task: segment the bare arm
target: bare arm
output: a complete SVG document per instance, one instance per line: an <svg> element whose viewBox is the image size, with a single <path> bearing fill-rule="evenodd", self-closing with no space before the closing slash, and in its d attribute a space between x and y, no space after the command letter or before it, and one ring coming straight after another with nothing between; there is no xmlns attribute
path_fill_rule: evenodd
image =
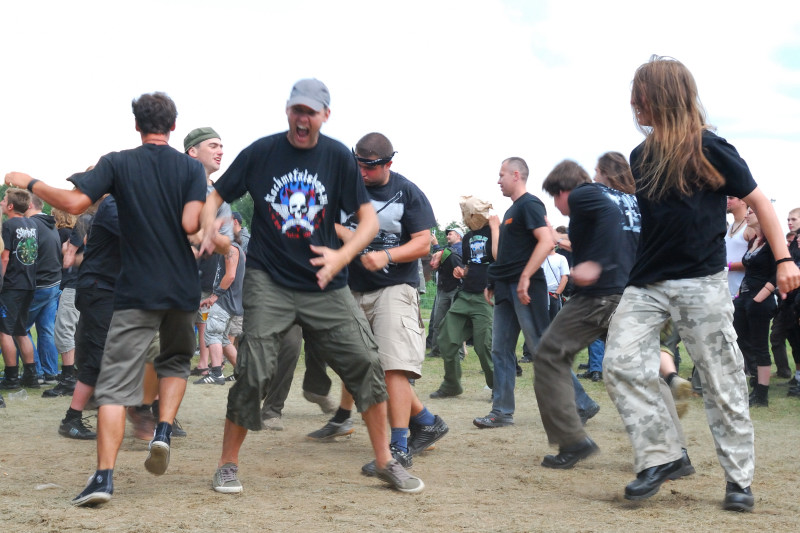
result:
<svg viewBox="0 0 800 533"><path fill-rule="evenodd" d="M517 287L517 293L520 301L523 305L527 305L531 302L528 293L528 289L530 285L530 279L538 270L555 244L552 238L552 232L546 225L533 230L533 235L537 238L537 243L531 256L521 274Z"/></svg>
<svg viewBox="0 0 800 533"><path fill-rule="evenodd" d="M490 216L488 221L490 228L491 232L492 246L492 257L497 258L499 243L499 237L500 221L497 215Z"/></svg>
<svg viewBox="0 0 800 533"><path fill-rule="evenodd" d="M791 258L783 232L773 207L769 200L757 186L748 196L743 199L755 212L763 232L772 250L776 260ZM783 299L792 290L800 286L800 271L793 261L785 261L777 265L777 285Z"/></svg>
<svg viewBox="0 0 800 533"><path fill-rule="evenodd" d="M79 190L75 189L69 190L52 187L41 181L37 181L34 185L32 189L35 194L43 200L52 206L75 215L83 213L92 203L91 198ZM5 183L11 185L21 188L26 188L33 178L27 174L18 172L11 172L5 175Z"/></svg>
<svg viewBox="0 0 800 533"><path fill-rule="evenodd" d="M569 278L567 275L563 275L559 284L555 292L555 294L560 295L562 294L568 282Z"/></svg>
<svg viewBox="0 0 800 533"><path fill-rule="evenodd" d="M73 266L79 266L81 261L78 261L78 256L80 256L82 260L82 254L78 254L77 253L78 247L77 247L69 242L65 242L63 248L63 268L69 268Z"/></svg>
<svg viewBox="0 0 800 533"><path fill-rule="evenodd" d="M2 275L4 276L5 274L10 255L10 251L4 249L2 252L1 258L2 262Z"/></svg>
<svg viewBox="0 0 800 533"><path fill-rule="evenodd" d="M333 278L340 271L359 253L367 247L379 230L379 224L377 215L371 203L365 203L360 206L356 214L359 222L350 239L343 243L342 247L336 250L321 246L310 246L311 251L319 255L310 260L312 265L321 267L317 274L318 286L323 290Z"/></svg>
<svg viewBox="0 0 800 533"><path fill-rule="evenodd" d="M361 256L362 264L369 270L376 271L389 266L389 254L393 263L409 263L427 255L430 247L430 234L429 230L422 230L411 235L411 239L403 245L396 247L387 250L388 254L384 250L374 251Z"/></svg>
<svg viewBox="0 0 800 533"><path fill-rule="evenodd" d="M200 203L202 208L199 213L199 228L202 233L202 237L200 249L201 254L205 253L210 254L216 252L219 239L219 234L218 232L220 225L215 224L216 213L223 202L222 198L216 190L212 190L212 192L207 196L204 204ZM227 248L221 252L227 254ZM186 232L192 234L198 231Z"/></svg>
<svg viewBox="0 0 800 533"><path fill-rule="evenodd" d="M228 252L225 256L225 274L218 285L218 289L225 291L228 290L234 281L239 261L239 251L235 246L231 246ZM205 308L211 307L220 298L216 293L212 293L210 296L201 302L200 307Z"/></svg>

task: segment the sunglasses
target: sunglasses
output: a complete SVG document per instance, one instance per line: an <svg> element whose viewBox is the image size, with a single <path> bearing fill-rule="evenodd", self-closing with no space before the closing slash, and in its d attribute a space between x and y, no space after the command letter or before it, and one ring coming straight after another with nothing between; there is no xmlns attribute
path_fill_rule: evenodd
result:
<svg viewBox="0 0 800 533"><path fill-rule="evenodd" d="M394 151L390 156L374 159L364 158L357 155L354 149L351 150L354 156L359 163L366 166L373 167L381 165L384 165L392 160L393 156L398 152Z"/></svg>

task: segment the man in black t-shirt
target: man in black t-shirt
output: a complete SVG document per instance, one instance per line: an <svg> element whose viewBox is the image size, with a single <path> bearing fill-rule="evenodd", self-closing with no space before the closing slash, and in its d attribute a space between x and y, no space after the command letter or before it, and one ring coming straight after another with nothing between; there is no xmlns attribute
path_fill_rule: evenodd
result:
<svg viewBox="0 0 800 533"><path fill-rule="evenodd" d="M112 475L125 427L125 407L142 404L145 353L157 331L161 332L160 355L153 361L159 379L160 417L145 463L145 469L158 476L168 468L172 425L183 395L195 346L193 316L199 305L200 293L196 263L187 237L199 231L199 217L205 197L205 181L202 165L168 145L170 132L174 130L177 112L174 103L165 93L143 94L132 103L136 129L141 135L142 145L135 149L109 153L101 158L92 170L70 178L77 188L73 190L56 189L20 173L6 174L6 182L30 190L52 205L75 214L82 212L106 193L112 193L118 203L122 260L122 268L115 289L114 312L110 326L95 394L99 406L97 470L82 493L73 500L74 505L93 505L109 501L113 492Z"/></svg>
<svg viewBox="0 0 800 533"><path fill-rule="evenodd" d="M418 289L419 283L418 260L429 252L430 228L436 224L431 206L423 192L412 182L391 169L395 152L391 143L383 134L373 132L366 135L359 140L354 151L364 184L378 215L380 226L378 234L350 265L348 283L358 304L364 312L378 343L380 362L384 372L389 401L389 419L391 430L390 447L393 457L406 467L411 467L413 455L425 450L448 432L448 426L440 417L427 410L417 396L408 379L420 379L424 354L424 326L420 317ZM343 389L341 407L327 425L308 436L314 439L327 438L327 431L347 421L353 402L352 397ZM353 216L342 210L342 225L337 228L340 238L347 243L360 226ZM375 461L362 466L362 473L375 476Z"/></svg>
<svg viewBox="0 0 800 533"><path fill-rule="evenodd" d="M461 285L461 279L454 277L454 270L459 267L463 267L462 258L462 245L463 231L459 228L451 228L446 230L447 247L434 253L430 261L430 265L437 275L437 287L435 303L431 315L432 319L429 328L432 334L431 350L426 357L440 357L440 351L437 339L439 329Z"/></svg>
<svg viewBox="0 0 800 533"><path fill-rule="evenodd" d="M494 388L494 369L491 357L492 333L492 307L483 296L487 283L488 266L494 261L492 253L492 235L487 216L491 205L473 198L462 198L461 206L464 222L471 230L462 239L462 255L464 266L455 268L454 276L462 281L462 286L458 291L439 329L437 343L440 349L444 367L444 378L438 389L430 394L430 398L443 398L460 395L463 391L461 384L461 361L458 353L464 341L472 336L474 349L479 359L487 387ZM476 212L476 205L483 214Z"/></svg>
<svg viewBox="0 0 800 533"><path fill-rule="evenodd" d="M202 213L204 239L201 251L212 251L216 210L223 201L232 201L249 191L254 201L253 233L248 250L243 292L245 315L236 371L236 380L229 392L221 457L212 482L214 490L225 494L243 491L238 476L239 451L249 430L262 430L260 396L273 378L280 342L293 325L301 324L307 346L337 372L353 395L365 421L376 457L378 476L402 492L419 492L425 487L421 480L410 475L391 455L385 436L387 394L375 341L364 316L347 288L347 264L368 246L378 230L378 220L357 169L354 157L342 144L319 133L330 114L330 97L327 87L317 79L303 79L295 84L285 107L290 130L259 139L240 153L209 195ZM340 243L335 227L341 212L356 213L359 223L349 242Z"/></svg>
<svg viewBox="0 0 800 533"><path fill-rule="evenodd" d="M2 224L2 234L4 245L2 256L3 277L0 295L0 346L2 350L5 367L4 377L0 384L0 389L14 390L21 387L40 388L36 375L32 341L27 335L27 324L28 310L32 301L35 288L35 263L38 253L38 226L24 215L30 204L30 194L25 191L9 189L0 203L1 212L9 218ZM19 345L24 368L22 378L19 377L15 341Z"/></svg>
<svg viewBox="0 0 800 533"><path fill-rule="evenodd" d="M512 425L515 406L514 391L516 376L516 344L521 330L529 347L535 349L543 332L549 323L547 286L541 266L554 244L551 231L547 225L545 207L539 199L526 191L528 167L523 158L513 157L502 162L498 183L504 196L510 197L514 204L506 211L501 224L496 215L490 218L493 242L493 256L497 259L488 269L489 286L484 293L488 302L494 299L492 358L494 366L493 410L486 416L475 418L472 423L479 428L492 428Z"/></svg>

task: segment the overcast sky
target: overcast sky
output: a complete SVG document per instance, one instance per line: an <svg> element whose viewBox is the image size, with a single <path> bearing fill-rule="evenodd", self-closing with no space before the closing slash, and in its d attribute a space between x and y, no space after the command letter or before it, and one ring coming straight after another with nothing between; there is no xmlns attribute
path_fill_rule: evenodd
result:
<svg viewBox="0 0 800 533"><path fill-rule="evenodd" d="M526 159L531 169L528 190L544 199L553 223L565 222L540 187L545 175L563 158L575 159L592 174L598 156L611 149L626 154L643 139L633 123L629 102L632 73L654 53L673 56L686 64L695 76L711 124L741 152L784 223L788 209L800 206L797 163L800 152L800 11L794 2L692 1L653 2L631 1L440 0L391 2L369 1L125 1L5 2L0 23L0 171L22 170L55 186L67 187L66 177L96 162L102 154L139 145L129 101L144 92L166 91L176 102L180 116L170 144L181 150L184 135L197 126L213 126L224 142L223 172L237 154L257 138L286 129L285 102L293 82L304 77L318 77L330 87L332 115L322 132L352 146L367 131L386 133L398 151L393 168L418 184L431 200L440 225L459 219L458 196L469 194L486 198L501 215L511 202L500 195L496 180L501 161L512 154Z"/></svg>

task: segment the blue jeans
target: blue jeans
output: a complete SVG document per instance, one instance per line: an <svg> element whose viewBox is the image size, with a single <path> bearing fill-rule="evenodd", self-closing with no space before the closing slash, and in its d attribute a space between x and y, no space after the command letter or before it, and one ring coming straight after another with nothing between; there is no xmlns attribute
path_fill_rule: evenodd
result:
<svg viewBox="0 0 800 533"><path fill-rule="evenodd" d="M34 355L37 376L43 373L54 376L58 374L58 359L59 355L54 342L54 326L60 292L59 286L36 289L29 309L27 329L30 338L30 330L35 324L37 332L37 341L35 345Z"/></svg>
<svg viewBox="0 0 800 533"><path fill-rule="evenodd" d="M516 290L517 282L497 281L495 285L495 301L493 321L492 358L494 369L494 381L492 414L498 418L512 420L515 409L514 391L516 379L516 345L521 330L529 348L535 350L544 331L549 324L547 287L545 281L533 279L529 291L532 303L525 305L520 303Z"/></svg>
<svg viewBox="0 0 800 533"><path fill-rule="evenodd" d="M591 372L597 371L602 373L602 366L605 353L605 342L602 338L598 338L588 346L588 371Z"/></svg>

